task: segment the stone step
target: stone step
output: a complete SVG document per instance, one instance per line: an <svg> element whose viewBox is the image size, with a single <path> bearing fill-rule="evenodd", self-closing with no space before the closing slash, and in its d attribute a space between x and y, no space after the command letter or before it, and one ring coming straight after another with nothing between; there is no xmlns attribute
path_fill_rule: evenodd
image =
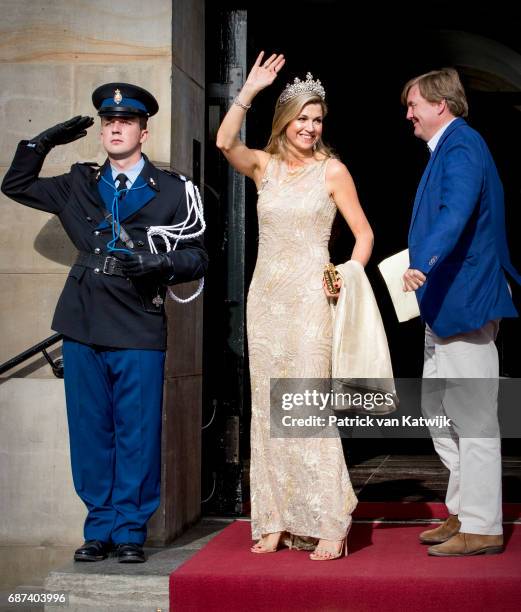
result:
<svg viewBox="0 0 521 612"><path fill-rule="evenodd" d="M200 523L189 530L167 548L145 548L148 562L141 564L120 564L113 556L101 562L89 563L77 563L71 562L63 568L50 572L44 582L44 588L49 591L67 593L69 601L68 605L57 608L49 606L44 609L49 611L64 610L72 612L112 611L116 612L169 611L169 574L191 557L227 525L232 521L227 519L203 519Z"/></svg>

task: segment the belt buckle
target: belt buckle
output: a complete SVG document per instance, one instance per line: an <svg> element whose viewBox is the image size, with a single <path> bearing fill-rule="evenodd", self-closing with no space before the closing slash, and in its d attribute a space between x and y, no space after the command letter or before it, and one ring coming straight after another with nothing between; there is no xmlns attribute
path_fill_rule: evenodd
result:
<svg viewBox="0 0 521 612"><path fill-rule="evenodd" d="M111 256L107 256L104 261L103 268L103 273L107 275L113 275L115 272L118 261L115 257Z"/></svg>

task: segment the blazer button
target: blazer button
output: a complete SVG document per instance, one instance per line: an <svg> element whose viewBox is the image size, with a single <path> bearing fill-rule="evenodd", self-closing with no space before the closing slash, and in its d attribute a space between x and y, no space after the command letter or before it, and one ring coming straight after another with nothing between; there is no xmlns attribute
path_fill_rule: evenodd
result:
<svg viewBox="0 0 521 612"><path fill-rule="evenodd" d="M87 215L86 219L89 223L90 222L92 221L92 217L88 216Z"/></svg>
<svg viewBox="0 0 521 612"><path fill-rule="evenodd" d="M95 236L99 236L101 232L98 230L96 230L93 232Z"/></svg>
<svg viewBox="0 0 521 612"><path fill-rule="evenodd" d="M95 248L94 251L95 254L100 254L101 250L100 248Z"/></svg>
<svg viewBox="0 0 521 612"><path fill-rule="evenodd" d="M100 268L94 268L94 270L93 270L95 274L99 274L100 272Z"/></svg>
<svg viewBox="0 0 521 612"><path fill-rule="evenodd" d="M144 242L140 240L138 241L136 242L138 243L136 243L138 247L142 247L144 246Z"/></svg>

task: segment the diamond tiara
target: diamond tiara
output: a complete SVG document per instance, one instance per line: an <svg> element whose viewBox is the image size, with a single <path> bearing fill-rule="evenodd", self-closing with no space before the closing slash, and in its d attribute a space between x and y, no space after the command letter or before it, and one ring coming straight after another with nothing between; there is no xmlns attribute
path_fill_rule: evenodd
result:
<svg viewBox="0 0 521 612"><path fill-rule="evenodd" d="M306 75L306 81L301 81L297 76L294 80L293 84L288 83L279 98L279 103L282 104L298 95L312 93L317 95L324 100L325 98L325 90L320 80L314 80L312 75L309 71Z"/></svg>

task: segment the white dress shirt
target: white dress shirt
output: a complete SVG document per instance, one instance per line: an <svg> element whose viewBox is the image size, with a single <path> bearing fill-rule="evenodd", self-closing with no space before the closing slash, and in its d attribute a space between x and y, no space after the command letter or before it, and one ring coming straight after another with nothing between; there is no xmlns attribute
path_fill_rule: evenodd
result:
<svg viewBox="0 0 521 612"><path fill-rule="evenodd" d="M448 122L439 129L435 134L427 143L427 145L431 153L433 153L437 145L443 134L448 127L456 118L455 116Z"/></svg>
<svg viewBox="0 0 521 612"><path fill-rule="evenodd" d="M124 171L124 172L115 168L111 164L112 178L114 182L118 175L122 173L127 176L127 184L125 187L131 188L133 184L141 172L145 164L145 160L142 156L139 161L132 167ZM118 184L118 190L120 187Z"/></svg>

